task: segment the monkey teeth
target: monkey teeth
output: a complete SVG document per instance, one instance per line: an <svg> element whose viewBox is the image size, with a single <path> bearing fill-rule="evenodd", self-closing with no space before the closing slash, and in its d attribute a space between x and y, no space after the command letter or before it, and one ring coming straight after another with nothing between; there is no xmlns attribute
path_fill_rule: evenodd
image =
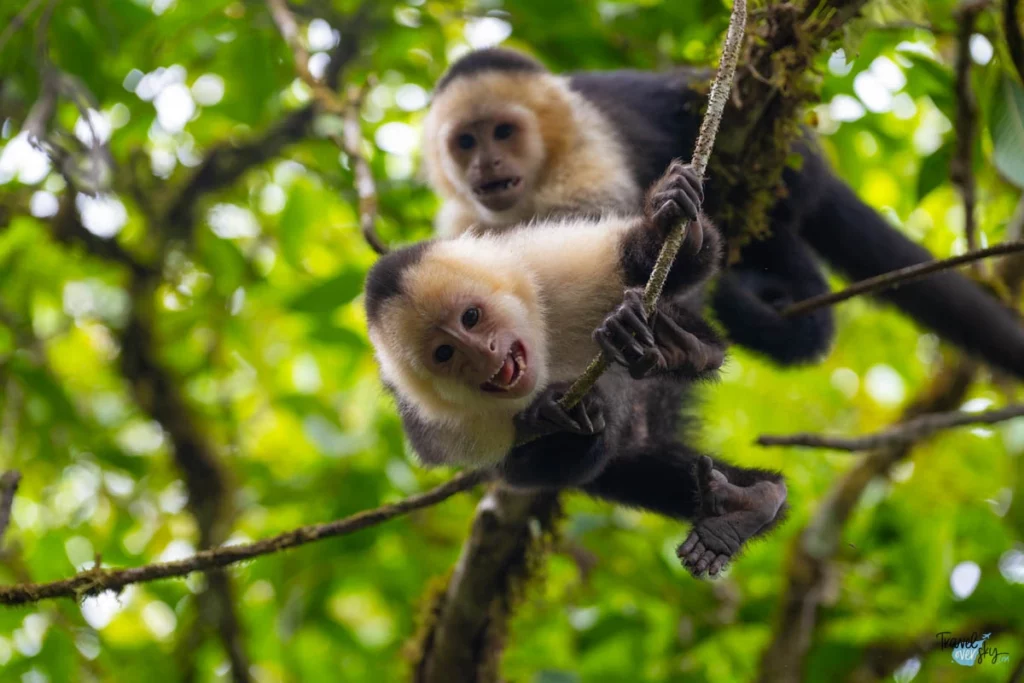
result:
<svg viewBox="0 0 1024 683"><path fill-rule="evenodd" d="M484 195L507 190L514 187L518 186L521 181L520 177L514 177L510 178L502 179L487 182L477 186L475 190L476 194Z"/></svg>
<svg viewBox="0 0 1024 683"><path fill-rule="evenodd" d="M515 387L525 374L526 366L525 352L520 342L515 342L510 349L502 364L481 387L484 391L508 391Z"/></svg>

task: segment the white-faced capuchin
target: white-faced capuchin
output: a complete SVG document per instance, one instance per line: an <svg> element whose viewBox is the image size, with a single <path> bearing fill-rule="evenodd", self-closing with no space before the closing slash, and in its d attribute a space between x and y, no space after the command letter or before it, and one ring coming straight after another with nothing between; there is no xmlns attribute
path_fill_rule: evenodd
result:
<svg viewBox="0 0 1024 683"><path fill-rule="evenodd" d="M642 203L643 189L660 176L672 158L690 158L699 127L704 97L690 85L707 77L704 71L680 69L662 74L637 71L581 72L558 77L526 55L504 48L473 51L453 64L437 84L425 125L425 164L429 182L445 201L436 223L441 236L457 235L475 225L478 231L500 231L529 219L593 215L603 211L636 212ZM787 319L779 312L791 303L826 292L829 288L812 252L819 254L842 274L855 281L931 259L932 255L892 227L830 171L824 159L803 141L794 148L804 159L799 169L784 172L785 195L770 213L771 237L744 246L740 262L723 272L713 295L713 310L733 341L785 364L813 361L828 351L835 331L830 308ZM949 271L886 291L880 295L950 342L1000 368L1024 378L1024 328L1018 315L960 275Z"/></svg>
<svg viewBox="0 0 1024 683"><path fill-rule="evenodd" d="M701 181L690 167L674 163L650 192L643 216L565 219L501 232L420 243L382 256L367 276L365 300L369 329L384 383L396 399L405 430L418 456L427 464L494 465L508 485L529 489L579 488L592 495L694 522L694 527L678 551L683 564L695 575L717 575L748 539L777 525L785 506L786 486L778 473L735 467L701 454L679 439L679 405L688 384L713 375L723 361L723 344L689 306L686 296L714 273L722 255L719 233L700 213ZM686 216L693 221L664 288L671 301L648 319L640 296L668 230ZM557 402L599 349L614 363L578 406L566 411Z"/></svg>

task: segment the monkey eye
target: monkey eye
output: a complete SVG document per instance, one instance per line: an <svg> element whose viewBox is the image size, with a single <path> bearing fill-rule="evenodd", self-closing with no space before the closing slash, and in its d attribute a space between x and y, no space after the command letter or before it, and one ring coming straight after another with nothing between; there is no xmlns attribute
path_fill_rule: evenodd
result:
<svg viewBox="0 0 1024 683"><path fill-rule="evenodd" d="M468 134L462 134L458 136L457 141L458 146L462 149L465 150L471 149L475 144L475 139L472 135Z"/></svg>
<svg viewBox="0 0 1024 683"><path fill-rule="evenodd" d="M502 140L509 138L514 133L514 127L512 124L504 123L495 127L494 134L495 139Z"/></svg>
<svg viewBox="0 0 1024 683"><path fill-rule="evenodd" d="M461 322L466 329L471 328L477 324L480 318L480 310L476 307L469 307L463 314L461 318Z"/></svg>
<svg viewBox="0 0 1024 683"><path fill-rule="evenodd" d="M436 348L434 352L434 358L437 362L444 363L450 360L454 354L454 349L451 345L442 345Z"/></svg>

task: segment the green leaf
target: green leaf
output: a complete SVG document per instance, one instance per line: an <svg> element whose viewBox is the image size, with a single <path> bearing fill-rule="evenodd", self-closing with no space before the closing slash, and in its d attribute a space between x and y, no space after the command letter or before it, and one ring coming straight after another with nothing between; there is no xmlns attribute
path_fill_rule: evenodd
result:
<svg viewBox="0 0 1024 683"><path fill-rule="evenodd" d="M361 350L368 348L368 343L365 337L350 329L325 324L313 330L309 335L309 339L331 346L341 346Z"/></svg>
<svg viewBox="0 0 1024 683"><path fill-rule="evenodd" d="M1009 78L1003 78L998 88L992 105L989 124L994 144L993 160L996 167L1007 180L1020 188L1024 188L1024 87Z"/></svg>
<svg viewBox="0 0 1024 683"><path fill-rule="evenodd" d="M907 75L907 92L913 96L922 95L928 95L947 118L954 120L954 103L952 94L954 90L954 74L950 68L928 57L917 53L900 51L900 56L910 62L912 66Z"/></svg>
<svg viewBox="0 0 1024 683"><path fill-rule="evenodd" d="M208 230L204 230L199 233L199 248L203 261L214 278L214 285L217 292L223 296L229 295L239 287L244 279L247 267L245 258L237 246L232 242L218 237Z"/></svg>
<svg viewBox="0 0 1024 683"><path fill-rule="evenodd" d="M362 270L355 268L348 268L332 278L308 289L291 300L289 307L295 311L307 313L327 313L350 302L362 291L364 276Z"/></svg>
<svg viewBox="0 0 1024 683"><path fill-rule="evenodd" d="M62 385L56 382L50 374L29 362L23 356L14 356L10 364L11 371L23 381L26 388L44 400L50 410L50 414L55 421L74 422L76 411L74 404Z"/></svg>
<svg viewBox="0 0 1024 683"><path fill-rule="evenodd" d="M279 225L279 237L283 256L290 265L298 270L304 270L302 263L302 251L309 229L321 214L316 211L316 197L312 185L307 181L301 178L296 180L292 187L286 204L280 218Z"/></svg>
<svg viewBox="0 0 1024 683"><path fill-rule="evenodd" d="M937 150L923 160L918 177L917 190L917 198L919 202L933 191L949 180L949 168L953 152L953 145L952 141L948 141Z"/></svg>

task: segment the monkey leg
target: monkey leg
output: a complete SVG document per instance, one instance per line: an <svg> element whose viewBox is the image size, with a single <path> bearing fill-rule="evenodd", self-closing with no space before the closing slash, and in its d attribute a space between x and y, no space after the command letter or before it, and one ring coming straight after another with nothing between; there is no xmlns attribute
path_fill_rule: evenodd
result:
<svg viewBox="0 0 1024 683"><path fill-rule="evenodd" d="M677 552L684 566L695 576L703 574L717 575L750 538L766 532L781 521L787 489L780 474L754 469L746 469L719 462L679 444L669 444L620 450L595 479L582 487L587 493L624 504L650 510L667 516L693 520L693 529Z"/></svg>
<svg viewBox="0 0 1024 683"><path fill-rule="evenodd" d="M634 379L667 374L684 379L696 379L710 376L721 367L725 357L725 345L706 322L684 306L671 301L660 302L649 320L643 305L643 289L632 288L626 291L623 303L593 332L593 338L609 360L625 366Z"/></svg>
<svg viewBox="0 0 1024 683"><path fill-rule="evenodd" d="M687 538L677 549L677 555L686 567L697 577L706 571L712 576L717 575L729 560L738 553L747 540L774 527L780 521L787 494L786 486L780 475L759 471L763 478L750 477L758 470L746 470L713 462L708 456L702 456L697 465L697 475L701 489L701 514ZM733 481L748 481L744 484L732 483L722 470L733 472Z"/></svg>

